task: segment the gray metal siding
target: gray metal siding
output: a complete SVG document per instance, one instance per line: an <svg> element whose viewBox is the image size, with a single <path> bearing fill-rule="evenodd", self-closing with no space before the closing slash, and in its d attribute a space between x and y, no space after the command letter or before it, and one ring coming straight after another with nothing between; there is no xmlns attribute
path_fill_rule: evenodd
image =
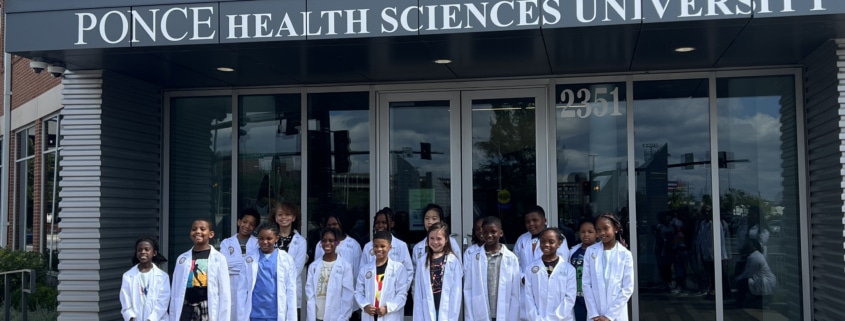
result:
<svg viewBox="0 0 845 321"><path fill-rule="evenodd" d="M131 267L131 257L134 253L134 243L138 236L160 236L161 192L162 105L160 89L152 85L108 71L79 71L65 76L64 81L61 137L60 187L62 227L59 246L59 320L117 320L121 318L118 295L122 274Z"/></svg>
<svg viewBox="0 0 845 321"><path fill-rule="evenodd" d="M845 282L845 223L843 218L845 194L845 154L845 87L845 43L831 41L822 46L805 60L804 79L808 182L808 194L810 231L813 319L818 320L845 320L845 290L842 286Z"/></svg>

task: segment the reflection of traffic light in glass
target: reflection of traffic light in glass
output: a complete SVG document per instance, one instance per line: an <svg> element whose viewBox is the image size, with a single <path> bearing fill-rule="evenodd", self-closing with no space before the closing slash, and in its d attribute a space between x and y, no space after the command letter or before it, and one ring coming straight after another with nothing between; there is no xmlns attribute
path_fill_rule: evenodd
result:
<svg viewBox="0 0 845 321"><path fill-rule="evenodd" d="M422 142L420 144L421 155L421 159L427 160L431 160L432 158L432 153L431 144Z"/></svg>
<svg viewBox="0 0 845 321"><path fill-rule="evenodd" d="M349 173L351 165L350 154L351 151L350 146L349 131L333 131L334 162L334 173Z"/></svg>

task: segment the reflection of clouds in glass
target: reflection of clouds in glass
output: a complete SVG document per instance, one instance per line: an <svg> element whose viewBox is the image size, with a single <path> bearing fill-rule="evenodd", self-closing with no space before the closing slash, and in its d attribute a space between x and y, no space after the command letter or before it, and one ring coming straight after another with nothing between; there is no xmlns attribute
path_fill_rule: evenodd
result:
<svg viewBox="0 0 845 321"><path fill-rule="evenodd" d="M558 160L557 165L559 182L570 181L570 173L588 173L592 168L598 173L613 170L618 167L625 168L627 158L626 123L624 117L589 117L585 119L579 118L561 118L557 117L557 154ZM621 103L622 110L625 104Z"/></svg>
<svg viewBox="0 0 845 321"><path fill-rule="evenodd" d="M215 136L212 130L211 144L210 146L211 150L215 150L219 153L223 152L230 155L232 150L232 145L231 128L226 128L222 129L218 129L216 132L216 147L215 144Z"/></svg>
<svg viewBox="0 0 845 321"><path fill-rule="evenodd" d="M418 169L421 175L427 172L432 172L435 177L450 177L450 127L448 106L433 106L431 107L394 107L390 109L390 149L391 153L401 153L404 148L410 148L414 153L410 158L404 158L412 166ZM421 141L430 143L433 152L431 160L422 160L419 153Z"/></svg>
<svg viewBox="0 0 845 321"><path fill-rule="evenodd" d="M332 131L344 130L348 130L350 139L350 149L353 151L369 151L369 110L363 110L361 111L330 111L330 127Z"/></svg>
<svg viewBox="0 0 845 321"><path fill-rule="evenodd" d="M732 98L719 100L719 142L720 150L732 153L732 160L748 160L748 162L733 162L731 168L720 170L720 187L722 194L729 188L733 188L743 190L751 194L759 194L766 199L774 201L778 194L783 192L783 180L781 134L781 123L779 117L780 97L753 97L749 98Z"/></svg>
<svg viewBox="0 0 845 321"><path fill-rule="evenodd" d="M254 153L271 154L282 153L286 154L299 153L300 139L301 135L287 135L281 134L277 135L277 129L276 125L268 125L269 122L257 123L248 124L245 128L247 135L240 137L240 154L247 154Z"/></svg>

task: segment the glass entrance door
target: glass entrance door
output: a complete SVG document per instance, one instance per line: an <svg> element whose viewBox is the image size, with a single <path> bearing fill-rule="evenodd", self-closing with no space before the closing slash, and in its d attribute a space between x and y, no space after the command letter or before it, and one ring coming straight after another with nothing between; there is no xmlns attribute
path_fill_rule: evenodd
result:
<svg viewBox="0 0 845 321"><path fill-rule="evenodd" d="M379 95L379 114L380 128L387 128L378 135L379 155L379 184L378 207L390 206L396 214L395 234L411 247L425 237L422 209L431 202L442 206L461 253L472 241L473 220L494 215L500 218L506 228L503 242L512 245L525 230L522 215L527 207L548 202L548 188L537 188L548 183L548 178L538 170L547 164L537 155L538 145L546 141L538 138L538 126L539 108L545 106L545 88L530 89L434 92L383 94Z"/></svg>

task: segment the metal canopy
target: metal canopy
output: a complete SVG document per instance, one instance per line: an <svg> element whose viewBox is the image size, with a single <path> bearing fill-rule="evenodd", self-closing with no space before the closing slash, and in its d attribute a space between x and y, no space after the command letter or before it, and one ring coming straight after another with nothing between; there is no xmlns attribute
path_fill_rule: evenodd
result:
<svg viewBox="0 0 845 321"><path fill-rule="evenodd" d="M92 49L15 53L30 58L40 57L66 63L69 70L108 69L170 88L193 88L413 81L607 73L642 72L704 68L747 67L798 64L825 41L845 36L845 14L753 19L746 17L731 19L566 28L346 39L132 48ZM677 47L695 47L695 51L684 53L674 52ZM451 59L452 64L440 65L432 62L436 59ZM233 67L235 72L219 72L218 67Z"/></svg>

